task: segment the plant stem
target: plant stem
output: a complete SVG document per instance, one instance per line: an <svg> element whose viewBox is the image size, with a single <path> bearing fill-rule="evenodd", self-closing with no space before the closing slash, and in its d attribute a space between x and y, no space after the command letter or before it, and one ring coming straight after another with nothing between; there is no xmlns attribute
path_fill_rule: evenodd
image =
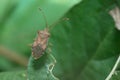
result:
<svg viewBox="0 0 120 80"><path fill-rule="evenodd" d="M19 64L26 67L28 63L28 58L25 57L21 55L18 54L20 53L17 53L6 48L2 46L0 46L0 55L4 56L2 57L6 57L6 58Z"/></svg>
<svg viewBox="0 0 120 80"><path fill-rule="evenodd" d="M113 68L110 73L105 80L110 80L116 69L120 61L120 54Z"/></svg>

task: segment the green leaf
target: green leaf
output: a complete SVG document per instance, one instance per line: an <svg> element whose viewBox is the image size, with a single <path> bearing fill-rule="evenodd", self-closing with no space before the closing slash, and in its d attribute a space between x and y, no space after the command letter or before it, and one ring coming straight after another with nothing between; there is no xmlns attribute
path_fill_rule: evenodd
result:
<svg viewBox="0 0 120 80"><path fill-rule="evenodd" d="M117 77L118 75L117 74L119 70L119 68L120 66L119 65L120 65L120 56L118 58L115 64L114 64L114 66L109 74L106 78L105 80L111 80L113 78L114 79L114 78L117 78L120 79L120 78ZM113 78L114 75L114 78ZM118 69L117 68L118 68ZM116 76L116 77L115 77Z"/></svg>
<svg viewBox="0 0 120 80"><path fill-rule="evenodd" d="M114 0L98 0L99 2L102 6L105 11L106 9L109 10L111 9L112 5L115 5L116 1Z"/></svg>
<svg viewBox="0 0 120 80"><path fill-rule="evenodd" d="M12 71L14 72L10 71L12 72L4 72L0 73L0 80L26 80L27 79L26 72L24 71Z"/></svg>
<svg viewBox="0 0 120 80"><path fill-rule="evenodd" d="M100 4L99 0L84 0L79 4L72 8L72 9L65 15L71 19L69 21L58 26L53 30L51 31L52 37L51 36L51 41L53 44L52 51L54 52L53 54L55 57L57 61L57 63L53 71L60 79L61 80L104 80L110 72L115 63L116 60L118 55L120 52L119 46L120 44L120 31L118 31L115 27L114 22L112 18L109 14L107 10L105 10L101 3ZM109 7L113 6L114 5L110 5Z"/></svg>
<svg viewBox="0 0 120 80"><path fill-rule="evenodd" d="M120 9L120 1L118 0L116 0L116 3L119 7Z"/></svg>
<svg viewBox="0 0 120 80"><path fill-rule="evenodd" d="M104 80L110 72L113 67L115 62L117 58L118 53L120 52L119 48L120 40L120 30L119 32L116 28L115 30L114 22L112 18L108 13L108 12L104 10L102 4L95 0L91 1L84 0L84 1L71 9L66 15L66 16L70 18L70 20L58 26L53 30L51 32L52 35L50 39L52 39L49 41L53 43L53 45L52 50L54 55L57 60L57 63L53 71L55 75L57 75L60 79L61 80ZM111 4L110 8L112 6ZM41 69L40 73L42 71Z"/></svg>
<svg viewBox="0 0 120 80"><path fill-rule="evenodd" d="M42 57L37 60L35 60L32 56L30 59L28 67L28 79L31 80L58 80L52 73L53 68L55 65L56 61L53 56L49 53L50 54L45 53Z"/></svg>
<svg viewBox="0 0 120 80"><path fill-rule="evenodd" d="M80 0L66 1L58 0L40 1L22 0L19 4L14 10L2 27L1 38L1 43L10 48L24 54L29 52L27 51L30 51L26 45L32 42L33 35L34 37L35 35L37 30L42 28L45 27L44 24L43 18L39 17L39 13L40 12L36 11L40 6L44 11L50 25L51 24L55 22L55 21L61 17L69 10L71 10L65 15L70 18L70 20L66 22L64 22L56 27L51 31L51 36L50 41L53 45L53 47L51 47L52 51L52 53L46 53L39 59L35 60L31 57L29 61L28 70L28 79L31 80L39 80L43 79L53 80L57 80L57 78L52 74L54 73L60 80L103 80L107 77L114 65L118 55L120 52L119 48L120 42L120 31L118 31L115 27L114 21L113 20L106 9L111 8L112 4L104 4L102 1L98 0L84 0L79 4L73 7L73 5L74 5L80 2ZM8 73L1 73L0 79L6 78L7 74ZM54 67L55 63L55 59L51 56L52 54L56 57L57 63L55 67ZM11 78L11 76L19 74L19 72L15 73L11 73L9 74ZM14 80L13 77L9 80ZM14 78L18 80L20 78ZM38 25L40 24L41 26Z"/></svg>
<svg viewBox="0 0 120 80"><path fill-rule="evenodd" d="M109 80L120 80L120 71L115 71L114 74L113 74L111 79Z"/></svg>

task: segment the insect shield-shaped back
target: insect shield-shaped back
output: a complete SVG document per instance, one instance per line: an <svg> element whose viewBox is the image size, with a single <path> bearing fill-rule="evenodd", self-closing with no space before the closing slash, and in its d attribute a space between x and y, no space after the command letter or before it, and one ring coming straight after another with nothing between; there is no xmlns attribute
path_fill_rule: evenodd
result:
<svg viewBox="0 0 120 80"><path fill-rule="evenodd" d="M32 46L32 56L35 58L33 59L37 59L41 57L42 56L46 49L48 40L50 35L48 31L48 29L46 29L38 31L38 34Z"/></svg>
<svg viewBox="0 0 120 80"><path fill-rule="evenodd" d="M47 46L47 44L50 34L49 32L51 28L52 28L58 23L61 21L63 21L61 20L60 20L55 23L49 27L48 26L47 20L45 14L44 16L44 12L39 8L40 12L41 11L44 18L46 24L46 28L43 30L38 31L38 34L32 46L32 57L33 55L34 59L36 59L40 58L45 51ZM70 18L64 18L63 20L68 20Z"/></svg>

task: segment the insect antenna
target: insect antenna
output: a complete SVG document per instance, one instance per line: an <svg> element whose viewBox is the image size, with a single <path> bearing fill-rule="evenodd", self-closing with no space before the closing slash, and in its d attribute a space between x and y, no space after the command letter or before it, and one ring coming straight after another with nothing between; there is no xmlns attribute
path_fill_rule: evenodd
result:
<svg viewBox="0 0 120 80"><path fill-rule="evenodd" d="M68 18L64 18L60 19L51 25L49 26L49 30L50 30L58 24L62 22L62 21L66 21L70 19Z"/></svg>
<svg viewBox="0 0 120 80"><path fill-rule="evenodd" d="M45 21L46 27L47 28L48 28L48 24L47 19L44 13L40 7L39 10L42 14Z"/></svg>

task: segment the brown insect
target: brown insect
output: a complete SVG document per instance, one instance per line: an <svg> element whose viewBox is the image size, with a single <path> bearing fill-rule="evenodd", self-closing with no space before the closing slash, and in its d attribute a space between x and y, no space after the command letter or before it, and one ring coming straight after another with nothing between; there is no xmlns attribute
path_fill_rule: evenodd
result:
<svg viewBox="0 0 120 80"><path fill-rule="evenodd" d="M46 49L48 40L50 35L47 28L46 29L38 31L38 35L34 42L32 46L32 54L34 58L35 59L39 59L37 58L41 57L45 50Z"/></svg>
<svg viewBox="0 0 120 80"><path fill-rule="evenodd" d="M39 30L38 33L37 37L34 42L32 46L32 55L34 59L38 59L42 56L45 51L47 47L48 40L50 36L50 32L49 34L50 28L53 26L48 27L46 16L44 14L41 9L39 9L42 13L43 16L46 23L46 28L43 30ZM64 18L66 19L62 19L64 20L68 20L68 18ZM56 23L58 23L57 21ZM53 25L55 25L54 23Z"/></svg>

